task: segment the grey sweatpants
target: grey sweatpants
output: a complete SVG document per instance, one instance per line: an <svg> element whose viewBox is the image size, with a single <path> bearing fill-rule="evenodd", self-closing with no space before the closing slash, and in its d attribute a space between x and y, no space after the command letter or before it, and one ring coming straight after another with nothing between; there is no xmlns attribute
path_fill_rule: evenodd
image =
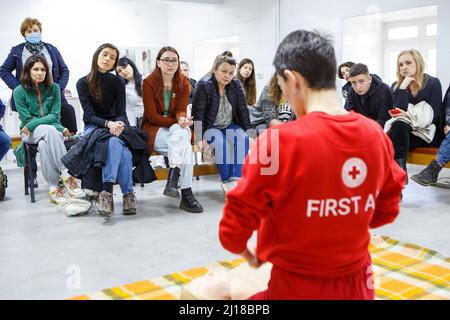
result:
<svg viewBox="0 0 450 320"><path fill-rule="evenodd" d="M30 136L23 138L24 142L32 144L38 144L38 151L40 158L41 169L45 180L51 185L57 185L60 178L61 170L65 169L61 159L67 152L64 143L62 134L54 127L50 125L38 125Z"/></svg>

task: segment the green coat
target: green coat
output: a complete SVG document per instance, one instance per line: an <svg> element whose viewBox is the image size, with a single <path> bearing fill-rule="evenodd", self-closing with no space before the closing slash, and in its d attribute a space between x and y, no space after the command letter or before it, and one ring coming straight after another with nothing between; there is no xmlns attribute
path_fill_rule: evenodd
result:
<svg viewBox="0 0 450 320"><path fill-rule="evenodd" d="M45 124L54 126L58 131L62 132L64 129L60 122L61 101L60 90L58 85L54 83L47 89L44 84L40 83L38 87L41 95L42 113L39 101L37 88L33 86L30 90L26 90L22 85L18 86L13 92L14 99L21 123L20 127L21 131L25 125L31 133L32 133L37 126Z"/></svg>

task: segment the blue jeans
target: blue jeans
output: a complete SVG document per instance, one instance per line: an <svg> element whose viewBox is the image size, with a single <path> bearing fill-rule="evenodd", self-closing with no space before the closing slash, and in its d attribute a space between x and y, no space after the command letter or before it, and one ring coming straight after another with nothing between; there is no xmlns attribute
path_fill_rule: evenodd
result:
<svg viewBox="0 0 450 320"><path fill-rule="evenodd" d="M119 182L119 183L123 196L133 192L132 169L132 155L125 142L116 137L110 137L108 144L108 148L107 157L105 165L102 169L102 183L114 183ZM87 134L98 127L89 124L85 129L84 133Z"/></svg>
<svg viewBox="0 0 450 320"><path fill-rule="evenodd" d="M238 180L242 175L242 167L249 150L249 137L241 127L235 124L231 124L226 129L211 128L207 130L204 135L204 139L209 143L214 150L215 154L214 158L223 182L226 182L230 180Z"/></svg>
<svg viewBox="0 0 450 320"><path fill-rule="evenodd" d="M8 151L11 147L11 140L7 134L3 131L1 127L0 128L0 161L2 160L7 153Z"/></svg>
<svg viewBox="0 0 450 320"><path fill-rule="evenodd" d="M442 142L437 154L437 158L436 159L439 164L445 166L450 160L450 134L449 132L446 136L446 137Z"/></svg>

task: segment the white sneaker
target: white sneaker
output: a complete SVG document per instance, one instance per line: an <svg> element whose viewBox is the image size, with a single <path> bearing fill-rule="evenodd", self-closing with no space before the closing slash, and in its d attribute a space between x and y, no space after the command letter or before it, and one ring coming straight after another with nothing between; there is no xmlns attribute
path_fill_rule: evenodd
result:
<svg viewBox="0 0 450 320"><path fill-rule="evenodd" d="M89 211L93 205L91 201L84 200L75 198L70 198L62 207L67 217L71 217L84 215L89 213Z"/></svg>
<svg viewBox="0 0 450 320"><path fill-rule="evenodd" d="M73 177L65 178L62 177L61 179L65 187L65 188L71 197L80 198L81 198L85 197L85 193L83 191L80 187L77 179Z"/></svg>
<svg viewBox="0 0 450 320"><path fill-rule="evenodd" d="M49 191L50 201L50 202L59 206L61 206L65 205L68 201L64 194L64 189L58 187L54 189Z"/></svg>

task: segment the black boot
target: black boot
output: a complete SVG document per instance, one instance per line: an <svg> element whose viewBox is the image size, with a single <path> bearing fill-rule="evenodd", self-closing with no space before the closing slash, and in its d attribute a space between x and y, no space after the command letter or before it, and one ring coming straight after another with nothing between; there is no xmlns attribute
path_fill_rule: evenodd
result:
<svg viewBox="0 0 450 320"><path fill-rule="evenodd" d="M426 168L419 173L412 176L411 179L420 184L425 186L432 185L436 184L439 173L442 169L442 167L438 164L436 160L433 160Z"/></svg>
<svg viewBox="0 0 450 320"><path fill-rule="evenodd" d="M167 182L165 189L163 194L169 197L176 198L180 198L180 195L178 191L178 182L180 174L180 169L181 168L178 167L174 168L170 168L169 170Z"/></svg>
<svg viewBox="0 0 450 320"><path fill-rule="evenodd" d="M406 180L405 185L409 184L408 183L408 177L406 163L406 159L402 158L403 159L395 159L395 160L401 168L405 171L406 175Z"/></svg>
<svg viewBox="0 0 450 320"><path fill-rule="evenodd" d="M203 212L203 208L193 195L191 188L186 188L188 189L182 189L181 192L182 196L180 204L180 209L182 209L188 212L193 213L199 213Z"/></svg>

